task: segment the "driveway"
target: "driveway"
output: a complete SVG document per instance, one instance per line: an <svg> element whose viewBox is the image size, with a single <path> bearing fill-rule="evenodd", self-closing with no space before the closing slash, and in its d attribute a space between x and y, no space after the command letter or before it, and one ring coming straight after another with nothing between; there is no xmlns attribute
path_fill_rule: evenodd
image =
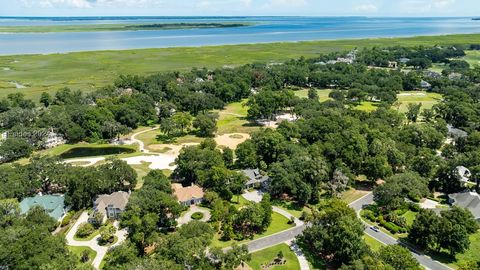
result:
<svg viewBox="0 0 480 270"><path fill-rule="evenodd" d="M409 248L412 254L422 266L423 266L427 269L442 270L448 270L453 269L439 262L434 260L428 256L424 255L417 251L411 248ZM403 245L400 241L381 231L375 232L370 229L368 224L364 222L365 226L365 233L380 242L386 245L394 245L396 244ZM363 197L353 202L349 206L356 211L358 215L364 206L368 205L373 203L373 194L369 193Z"/></svg>
<svg viewBox="0 0 480 270"><path fill-rule="evenodd" d="M74 239L74 236L77 231L80 224L84 223L88 221L88 212L84 211L69 231L66 236L67 245L74 246L83 246L89 247L97 252L97 254L92 263L94 268L99 269L101 263L106 254L110 248L114 247L119 245L125 241L127 236L127 230L117 230L115 236L119 239L116 243L108 247L99 245L98 240L100 236L98 236L91 240L87 241L78 241ZM115 222L114 225L118 229L118 222Z"/></svg>
<svg viewBox="0 0 480 270"><path fill-rule="evenodd" d="M191 217L194 213L199 212L204 214L202 215L204 215L202 219L198 220L199 221L207 222L211 217L210 211L206 209L198 207L199 206L193 205L192 205L188 211L183 215L177 219L178 226L180 226L188 223L193 220Z"/></svg>

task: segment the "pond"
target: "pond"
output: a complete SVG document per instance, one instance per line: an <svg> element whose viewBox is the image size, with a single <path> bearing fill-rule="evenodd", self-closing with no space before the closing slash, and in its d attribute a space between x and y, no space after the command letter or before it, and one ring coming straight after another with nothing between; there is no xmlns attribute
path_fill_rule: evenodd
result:
<svg viewBox="0 0 480 270"><path fill-rule="evenodd" d="M73 148L61 154L60 153L60 158L64 159L79 158L87 157L102 156L112 155L125 154L134 153L135 151L134 149L126 147L115 146L107 147L79 147Z"/></svg>

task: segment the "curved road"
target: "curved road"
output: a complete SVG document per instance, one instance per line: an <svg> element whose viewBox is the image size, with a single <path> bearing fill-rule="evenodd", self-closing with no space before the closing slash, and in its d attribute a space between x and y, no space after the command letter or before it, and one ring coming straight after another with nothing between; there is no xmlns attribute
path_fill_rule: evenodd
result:
<svg viewBox="0 0 480 270"><path fill-rule="evenodd" d="M412 253L419 263L427 269L438 270L449 270L453 269L446 265L434 260L428 256L422 254L411 247L407 247ZM385 233L381 231L375 232L370 229L368 224L364 222L366 224L365 233L380 242L386 245L393 245L397 244L399 245L406 246L398 240ZM373 203L373 194L369 193L356 201L352 202L349 206L355 210L358 214L362 210L363 206L365 206Z"/></svg>

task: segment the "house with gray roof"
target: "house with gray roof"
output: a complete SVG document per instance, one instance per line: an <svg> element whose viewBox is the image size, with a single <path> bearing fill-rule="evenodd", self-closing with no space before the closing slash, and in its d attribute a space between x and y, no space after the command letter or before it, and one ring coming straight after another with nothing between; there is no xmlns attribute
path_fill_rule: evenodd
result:
<svg viewBox="0 0 480 270"><path fill-rule="evenodd" d="M248 189L253 188L257 188L261 187L262 188L266 188L268 185L270 181L269 177L266 175L262 175L259 169L248 169L241 171L247 176L248 180L246 184L245 183L245 188Z"/></svg>
<svg viewBox="0 0 480 270"><path fill-rule="evenodd" d="M39 206L43 208L49 216L53 218L58 221L62 219L65 213L65 200L63 195L45 195L39 194L34 197L28 197L23 199L20 203L20 209L22 214L26 214L29 210L35 206Z"/></svg>
<svg viewBox="0 0 480 270"><path fill-rule="evenodd" d="M465 208L469 210L477 221L480 221L480 196L478 193L474 192L461 192L463 193L458 193L450 194L449 197L449 203L456 206Z"/></svg>
<svg viewBox="0 0 480 270"><path fill-rule="evenodd" d="M448 126L447 124L448 132L448 136L456 140L456 139L460 138L464 138L468 136L468 133L466 131L456 128L449 124Z"/></svg>
<svg viewBox="0 0 480 270"><path fill-rule="evenodd" d="M103 222L107 219L117 219L121 216L119 215L124 212L130 196L130 192L119 191L121 192L115 192L109 195L99 195L94 203L94 211L89 218L89 222L95 222L94 216L97 211L102 214L104 218Z"/></svg>

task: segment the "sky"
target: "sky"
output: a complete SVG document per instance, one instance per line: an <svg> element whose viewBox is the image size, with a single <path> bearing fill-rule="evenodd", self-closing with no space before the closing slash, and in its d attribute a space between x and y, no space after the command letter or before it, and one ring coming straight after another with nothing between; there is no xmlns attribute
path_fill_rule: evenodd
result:
<svg viewBox="0 0 480 270"><path fill-rule="evenodd" d="M393 17L407 16L418 17L449 16L480 16L480 7L479 0L0 0L0 16L119 16L123 15L136 16L244 16L264 15L269 16L281 16L285 15L294 16L375 16L380 17L384 16Z"/></svg>

